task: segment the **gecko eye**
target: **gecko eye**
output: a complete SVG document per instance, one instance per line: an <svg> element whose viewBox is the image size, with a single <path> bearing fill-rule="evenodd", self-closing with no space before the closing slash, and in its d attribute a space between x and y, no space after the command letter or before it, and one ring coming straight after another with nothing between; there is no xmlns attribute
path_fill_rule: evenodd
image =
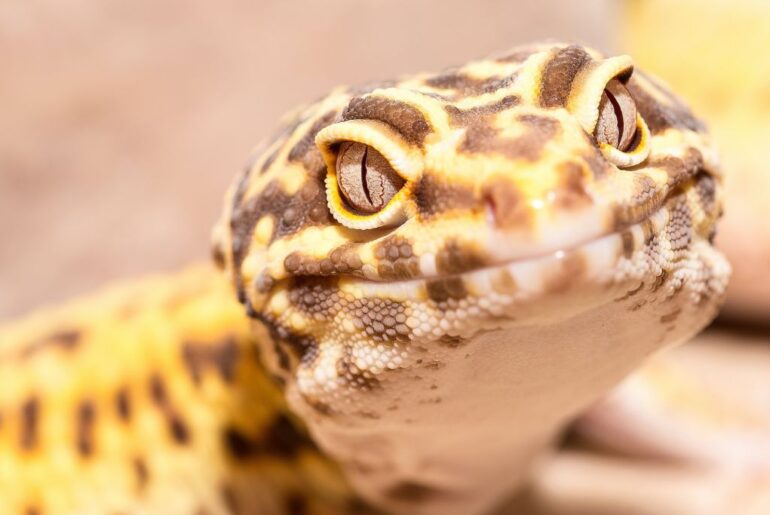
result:
<svg viewBox="0 0 770 515"><path fill-rule="evenodd" d="M396 172L383 155L370 146L356 142L343 142L340 146L336 164L337 181L341 194L345 201L353 211L363 214L373 214L383 209L405 184L405 180Z"/></svg>
<svg viewBox="0 0 770 515"><path fill-rule="evenodd" d="M631 150L637 139L637 111L635 103L625 86L616 78L607 83L601 98L599 106L599 117L594 132L597 143L605 143L623 152L627 152Z"/></svg>

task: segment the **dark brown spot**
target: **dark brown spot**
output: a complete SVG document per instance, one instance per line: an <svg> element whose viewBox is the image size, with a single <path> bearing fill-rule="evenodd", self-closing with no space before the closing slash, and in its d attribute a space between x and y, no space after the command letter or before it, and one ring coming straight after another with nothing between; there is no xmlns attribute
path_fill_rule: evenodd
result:
<svg viewBox="0 0 770 515"><path fill-rule="evenodd" d="M234 426L226 427L223 433L223 444L229 455L238 461L246 461L261 456L275 456L285 459L293 459L302 447L311 445L305 435L298 430L293 422L284 413L279 413L268 426L264 428L254 436L250 436Z"/></svg>
<svg viewBox="0 0 770 515"><path fill-rule="evenodd" d="M190 437L190 433L187 426L177 413L172 412L167 415L168 417L170 433L172 437L178 444L183 445L189 443Z"/></svg>
<svg viewBox="0 0 770 515"><path fill-rule="evenodd" d="M190 432L187 426L173 406L166 390L165 384L161 376L154 374L150 377L149 386L151 398L164 416L167 422L169 432L173 440L178 444L183 445L189 443L190 439Z"/></svg>
<svg viewBox="0 0 770 515"><path fill-rule="evenodd" d="M678 318L682 311L680 307L670 313L660 316L660 322L664 324L667 324L673 322Z"/></svg>
<svg viewBox="0 0 770 515"><path fill-rule="evenodd" d="M450 299L463 299L467 294L462 278L457 277L428 280L426 283L426 288L429 298L435 302L440 304L445 302Z"/></svg>
<svg viewBox="0 0 770 515"><path fill-rule="evenodd" d="M386 495L397 500L406 502L421 503L425 502L430 499L442 495L442 492L430 486L408 480L396 484L388 489Z"/></svg>
<svg viewBox="0 0 770 515"><path fill-rule="evenodd" d="M574 45L557 50L545 65L542 73L540 95L540 103L543 107L552 108L565 106L571 92L573 83L578 74L587 64L591 62L591 58L583 48Z"/></svg>
<svg viewBox="0 0 770 515"><path fill-rule="evenodd" d="M21 353L21 358L28 358L47 349L59 349L70 352L74 350L79 345L82 340L82 335L81 331L74 329L65 329L53 333L24 347Z"/></svg>
<svg viewBox="0 0 770 515"><path fill-rule="evenodd" d="M77 409L76 422L76 446L81 456L88 457L92 455L94 451L94 429L96 418L96 409L92 401L87 399L81 402Z"/></svg>
<svg viewBox="0 0 770 515"><path fill-rule="evenodd" d="M236 428L232 427L225 428L223 436L225 447L233 458L239 461L244 461L254 456L259 450L258 444Z"/></svg>
<svg viewBox="0 0 770 515"><path fill-rule="evenodd" d="M298 493L294 493L289 495L286 501L286 515L304 515L308 513L308 507L306 499L302 495Z"/></svg>
<svg viewBox="0 0 770 515"><path fill-rule="evenodd" d="M224 248L222 246L221 242L217 241L212 246L211 253L211 257L216 267L220 270L224 270L226 266L226 257Z"/></svg>
<svg viewBox="0 0 770 515"><path fill-rule="evenodd" d="M431 173L425 173L417 183L414 190L414 196L420 216L427 219L450 210L467 210L477 208L478 204L471 188L458 184L451 184Z"/></svg>
<svg viewBox="0 0 770 515"><path fill-rule="evenodd" d="M265 441L266 449L271 453L287 459L295 457L300 448L309 444L307 437L302 433L298 431L296 425L291 421L287 415L279 413L265 431Z"/></svg>
<svg viewBox="0 0 770 515"><path fill-rule="evenodd" d="M38 439L38 432L40 405L38 398L34 397L29 397L22 405L20 411L20 421L21 425L20 432L20 447L24 450L31 450L37 445Z"/></svg>
<svg viewBox="0 0 770 515"><path fill-rule="evenodd" d="M390 280L407 279L420 275L419 264L419 258L414 254L411 242L404 238L396 235L385 238L375 246L375 256L380 264L378 271L381 278Z"/></svg>
<svg viewBox="0 0 770 515"><path fill-rule="evenodd" d="M167 396L164 382L160 376L156 374L152 374L150 378L149 385L151 398L156 405L161 406L165 405L167 402Z"/></svg>
<svg viewBox="0 0 770 515"><path fill-rule="evenodd" d="M27 515L42 515L42 511L36 506L27 506L24 510L24 514Z"/></svg>
<svg viewBox="0 0 770 515"><path fill-rule="evenodd" d="M231 384L234 380L239 351L235 339L231 336L217 342L208 344L195 342L185 342L181 349L183 361L194 382L200 384L204 370L210 367L217 371L222 379Z"/></svg>
<svg viewBox="0 0 770 515"><path fill-rule="evenodd" d="M122 421L127 422L130 420L132 413L131 401L128 387L122 387L115 393L115 406L118 416Z"/></svg>
<svg viewBox="0 0 770 515"><path fill-rule="evenodd" d="M144 489L147 484L149 480L149 470L145 460L140 457L133 458L132 465L133 469L136 480L137 489L140 490Z"/></svg>
<svg viewBox="0 0 770 515"><path fill-rule="evenodd" d="M391 126L396 130L411 144L422 146L426 137L431 131L431 127L427 120L420 110L409 104L373 94L368 96L353 98L342 114L342 120L368 119L381 121Z"/></svg>
<svg viewBox="0 0 770 515"><path fill-rule="evenodd" d="M635 249L635 242L633 233L629 230L624 230L621 234L622 246L623 252L623 256L628 259L632 256Z"/></svg>
<svg viewBox="0 0 770 515"><path fill-rule="evenodd" d="M449 240L436 254L436 269L440 275L453 275L480 268L487 263L483 253L473 246L463 245L455 240Z"/></svg>

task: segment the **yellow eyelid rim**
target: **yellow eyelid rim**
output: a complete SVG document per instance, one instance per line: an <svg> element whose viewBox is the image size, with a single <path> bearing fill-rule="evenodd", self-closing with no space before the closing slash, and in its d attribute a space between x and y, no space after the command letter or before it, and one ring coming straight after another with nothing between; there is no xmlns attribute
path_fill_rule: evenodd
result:
<svg viewBox="0 0 770 515"><path fill-rule="evenodd" d="M634 149L629 152L624 152L609 144L600 142L599 146L602 152L608 160L620 168L631 167L640 164L649 156L650 150L650 132L647 125L639 113L637 113L636 122L636 130L639 134L639 140Z"/></svg>
<svg viewBox="0 0 770 515"><path fill-rule="evenodd" d="M399 133L385 123L374 120L350 120L328 126L320 131L316 137L315 142L323 157L327 170L325 183L328 206L334 218L344 226L354 229L369 229L397 225L406 220L408 199L412 184L421 177L423 168L423 152L408 144ZM341 196L337 182L336 168L337 152L335 145L345 141L358 142L372 147L385 157L396 172L407 182L388 202L385 207L376 213L364 215L351 211Z"/></svg>
<svg viewBox="0 0 770 515"><path fill-rule="evenodd" d="M603 92L608 82L615 78L628 78L633 72L633 61L628 55L621 55L597 62L582 71L577 78L578 86L573 88L574 93L569 97L567 109L575 115L581 125L588 134L593 135L599 116L599 106ZM599 147L606 158L612 163L621 168L631 167L640 164L650 155L650 132L646 123L637 111L636 122L636 129L639 133L639 141L631 152L624 152L606 143L600 143Z"/></svg>
<svg viewBox="0 0 770 515"><path fill-rule="evenodd" d="M343 225L349 228L365 230L400 224L407 219L407 215L405 207L409 189L408 183L398 191L380 211L369 215L364 215L353 212L348 209L345 202L341 196L337 184L336 173L329 172L326 177L326 184L327 204L334 218Z"/></svg>

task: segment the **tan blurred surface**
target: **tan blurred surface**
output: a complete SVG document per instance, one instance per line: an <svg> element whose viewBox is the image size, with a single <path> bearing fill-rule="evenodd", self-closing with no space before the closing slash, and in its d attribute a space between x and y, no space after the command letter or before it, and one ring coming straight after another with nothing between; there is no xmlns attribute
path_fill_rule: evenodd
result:
<svg viewBox="0 0 770 515"><path fill-rule="evenodd" d="M71 2L33 1L0 3L0 61L4 72L0 85L0 218L0 319L16 315L34 306L83 292L109 279L175 267L190 260L207 257L209 228L216 217L224 190L254 144L268 133L278 117L297 103L310 101L338 83L362 82L458 63L535 38L575 39L606 49L610 35L606 29L612 14L609 0L579 2L544 0L537 3L505 1L464 2L459 0L333 1L204 2L200 0Z"/></svg>
<svg viewBox="0 0 770 515"><path fill-rule="evenodd" d="M673 372L695 389L688 398L659 390L667 383L649 384L660 395L655 402L649 397L635 399L617 414L628 419L625 433L618 433L620 446L606 446L596 440L573 439L573 445L544 459L535 471L527 499L531 504L526 512L541 515L724 515L757 515L770 513L770 378L767 373L770 363L770 334L756 330L723 327L710 329L686 345L669 351L663 357L664 366L674 367ZM629 430L665 446L672 443L680 448L669 454L659 447L657 453L639 447L639 437L629 436ZM656 429L666 428L666 434L653 435ZM641 411L648 411L646 418L637 417ZM641 372L642 377L650 372L649 368Z"/></svg>

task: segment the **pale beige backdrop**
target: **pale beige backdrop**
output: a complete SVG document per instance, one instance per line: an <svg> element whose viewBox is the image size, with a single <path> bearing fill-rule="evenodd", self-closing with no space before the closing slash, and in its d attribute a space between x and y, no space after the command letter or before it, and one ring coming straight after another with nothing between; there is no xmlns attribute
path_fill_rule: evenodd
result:
<svg viewBox="0 0 770 515"><path fill-rule="evenodd" d="M573 39L608 50L614 16L611 0L568 1L350 0L319 1L89 0L28 0L0 2L0 318L8 318L40 305L87 291L112 279L177 267L190 260L207 258L209 228L218 213L221 196L232 176L242 165L252 145L267 134L279 116L294 105L315 98L338 83L364 82L397 74L441 68L536 38Z"/></svg>

